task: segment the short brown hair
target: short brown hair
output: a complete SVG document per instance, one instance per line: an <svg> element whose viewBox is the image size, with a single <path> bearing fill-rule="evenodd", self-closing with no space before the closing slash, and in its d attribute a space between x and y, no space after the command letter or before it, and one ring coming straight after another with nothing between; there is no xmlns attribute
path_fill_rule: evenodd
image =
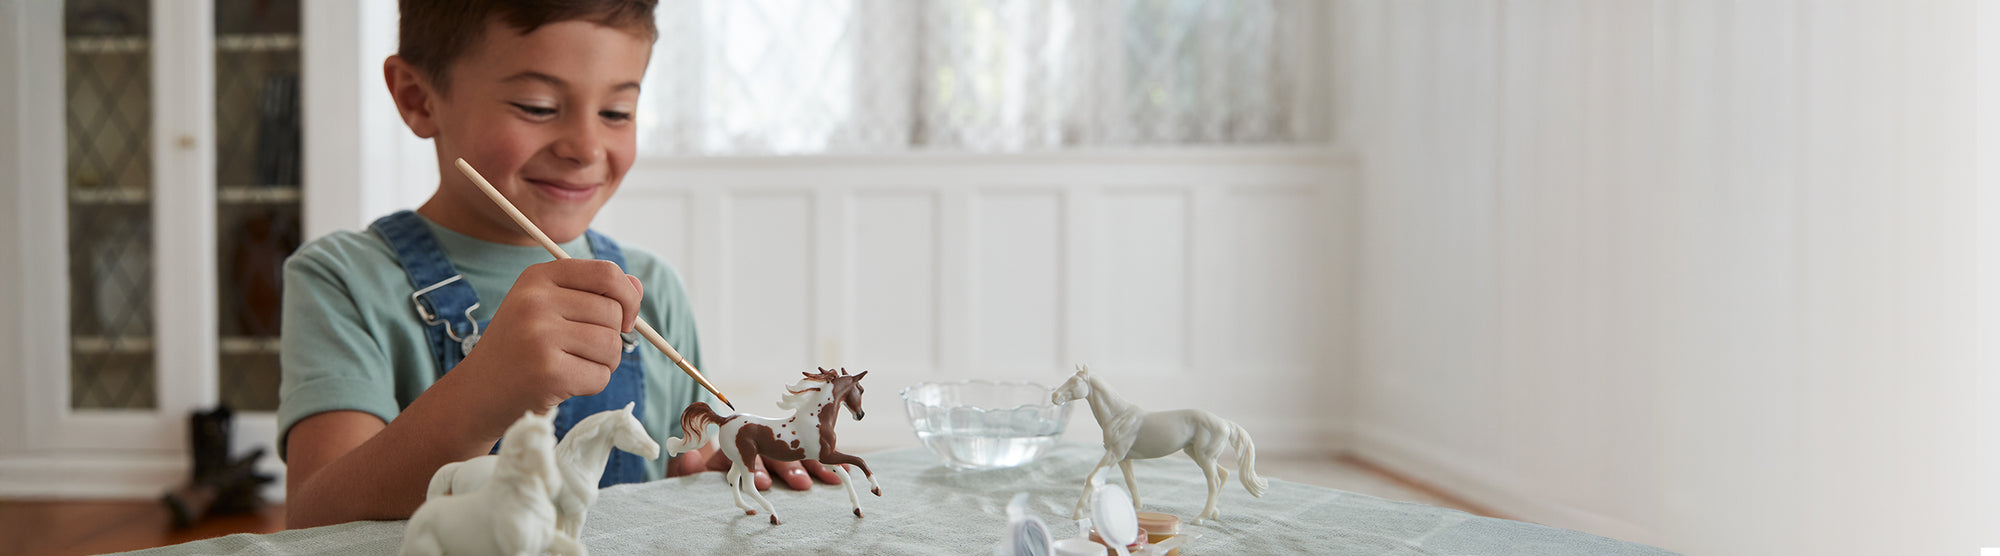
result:
<svg viewBox="0 0 2000 556"><path fill-rule="evenodd" d="M399 47L397 54L432 81L441 91L447 89L450 65L481 39L489 19L496 18L525 35L544 25L573 20L584 20L644 36L649 42L657 39L654 10L658 0L400 0Z"/></svg>

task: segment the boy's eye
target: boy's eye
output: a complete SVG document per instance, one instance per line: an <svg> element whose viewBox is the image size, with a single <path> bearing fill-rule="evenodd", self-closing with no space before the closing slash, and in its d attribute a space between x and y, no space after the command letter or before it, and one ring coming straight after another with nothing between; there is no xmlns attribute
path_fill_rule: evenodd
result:
<svg viewBox="0 0 2000 556"><path fill-rule="evenodd" d="M608 110L599 112L600 116L609 120L620 122L628 121L632 119L632 114L628 112L623 112L617 111Z"/></svg>
<svg viewBox="0 0 2000 556"><path fill-rule="evenodd" d="M509 103L518 109L529 115L539 117L543 117L555 115L557 111L553 108L517 103Z"/></svg>

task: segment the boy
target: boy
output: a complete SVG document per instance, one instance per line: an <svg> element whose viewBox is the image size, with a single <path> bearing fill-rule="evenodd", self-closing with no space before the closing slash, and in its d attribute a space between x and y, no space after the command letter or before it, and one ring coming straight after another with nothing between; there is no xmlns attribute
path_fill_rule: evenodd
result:
<svg viewBox="0 0 2000 556"><path fill-rule="evenodd" d="M422 502L430 475L442 465L488 453L508 425L525 410L544 412L560 407L558 433L591 413L635 403L642 422L660 443L674 434L682 408L704 395L696 384L633 332L635 318L642 316L695 365L701 361L690 306L677 274L661 260L586 230L594 216L616 191L635 154L634 110L654 38L653 0L527 1L403 1L399 52L383 64L389 90L406 124L417 136L434 139L441 179L436 193L418 209L383 217L366 232L338 232L305 245L286 263L279 447L287 463L288 527L307 527L363 519L406 519ZM712 445L667 462L650 462L616 451L605 472L606 485L726 468ZM463 157L576 260L554 261L450 163ZM809 488L808 468L771 465L794 488ZM837 477L813 465L809 473L831 484ZM758 488L768 488L770 475L759 473Z"/></svg>

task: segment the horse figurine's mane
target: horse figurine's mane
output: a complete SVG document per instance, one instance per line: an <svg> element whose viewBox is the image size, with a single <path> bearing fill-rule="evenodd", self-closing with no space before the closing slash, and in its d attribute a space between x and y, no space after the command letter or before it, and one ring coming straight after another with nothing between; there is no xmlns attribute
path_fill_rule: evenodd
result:
<svg viewBox="0 0 2000 556"><path fill-rule="evenodd" d="M840 369L838 375L833 371L818 367L818 373L808 372L801 372L805 376L802 380L787 387L787 393L782 395L780 401L776 404L782 409L791 410L818 405L821 400L817 399L826 391L824 387L835 379L846 374L844 368Z"/></svg>

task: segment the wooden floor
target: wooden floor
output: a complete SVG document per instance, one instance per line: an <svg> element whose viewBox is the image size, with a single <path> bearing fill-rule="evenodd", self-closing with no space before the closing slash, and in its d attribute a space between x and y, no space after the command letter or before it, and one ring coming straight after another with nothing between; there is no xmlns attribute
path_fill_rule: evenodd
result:
<svg viewBox="0 0 2000 556"><path fill-rule="evenodd" d="M284 509L274 504L254 514L211 517L192 529L174 530L168 509L158 500L114 501L64 500L60 501L0 500L0 554L46 555L98 554L156 547L238 533L264 533L284 530Z"/></svg>

